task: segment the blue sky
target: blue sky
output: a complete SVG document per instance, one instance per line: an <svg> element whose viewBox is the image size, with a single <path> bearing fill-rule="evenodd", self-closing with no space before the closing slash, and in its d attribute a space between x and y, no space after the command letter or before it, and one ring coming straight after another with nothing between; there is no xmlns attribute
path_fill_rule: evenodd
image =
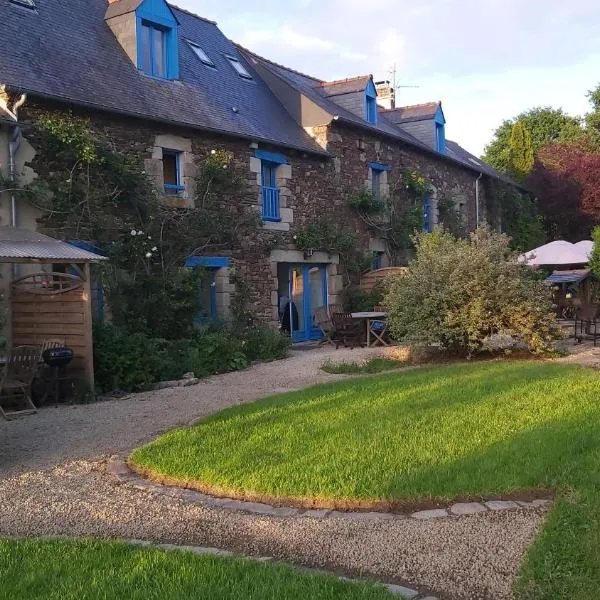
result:
<svg viewBox="0 0 600 600"><path fill-rule="evenodd" d="M584 93L600 83L600 7L597 0L381 0L372 3L361 0L289 0L285 2L270 0L221 0L212 4L200 0L175 0L177 5L217 22L226 35L257 53L296 69L327 80L372 73L376 79L388 78L395 63L398 84L420 86L399 89L399 104L411 104L442 99L447 125L447 137L456 140L473 153L480 154L501 121L531 107L553 105L575 115L587 112L589 105Z"/></svg>

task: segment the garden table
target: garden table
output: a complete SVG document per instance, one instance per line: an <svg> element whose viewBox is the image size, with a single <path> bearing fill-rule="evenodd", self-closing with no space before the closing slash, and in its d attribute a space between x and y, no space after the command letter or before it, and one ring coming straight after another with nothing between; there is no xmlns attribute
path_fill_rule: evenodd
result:
<svg viewBox="0 0 600 600"><path fill-rule="evenodd" d="M366 343L367 347L380 345L387 346L391 345L384 338L387 328L387 322L384 326L382 330L377 332L372 330L372 325L374 321L382 321L386 322L387 316L387 312L375 311L369 312L357 312L351 313L352 319L364 320L366 324ZM371 342L371 338L374 337L372 344Z"/></svg>

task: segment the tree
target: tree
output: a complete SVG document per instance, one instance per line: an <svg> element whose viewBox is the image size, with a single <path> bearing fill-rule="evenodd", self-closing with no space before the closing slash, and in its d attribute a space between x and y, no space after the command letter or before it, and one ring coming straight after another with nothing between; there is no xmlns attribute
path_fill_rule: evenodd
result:
<svg viewBox="0 0 600 600"><path fill-rule="evenodd" d="M595 227L592 232L592 238L594 243L591 255L589 261L589 266L592 272L596 279L600 280L600 227Z"/></svg>
<svg viewBox="0 0 600 600"><path fill-rule="evenodd" d="M558 143L549 145L539 151L532 173L525 181L525 185L537 196L540 211L544 217L546 227L553 239L561 238L576 242L589 237L592 228L600 223L600 152L595 150L592 142L588 138L575 143Z"/></svg>
<svg viewBox="0 0 600 600"><path fill-rule="evenodd" d="M535 156L539 149L552 142L566 142L576 140L582 137L584 133L580 118L567 115L560 109L554 109L550 107L538 107L524 112L513 118L505 120L495 132L492 141L486 146L482 159L493 167L502 172L510 175L511 171L510 141L513 127L519 120L530 134L533 152Z"/></svg>
<svg viewBox="0 0 600 600"><path fill-rule="evenodd" d="M429 345L439 345L446 350L470 354L483 350L491 342L490 335L509 334L526 342L532 351L542 353L551 350L553 340L561 337L560 329L551 310L550 288L536 277L532 269L519 263L510 248L508 236L480 228L467 239L456 238L443 230L417 236L415 258L410 262L407 274L391 280L384 302L388 310L388 320L391 332L397 339Z"/></svg>
<svg viewBox="0 0 600 600"><path fill-rule="evenodd" d="M595 89L588 91L587 96L592 106L592 111L586 114L585 117L586 130L589 136L591 142L596 150L600 149L600 84Z"/></svg>
<svg viewBox="0 0 600 600"><path fill-rule="evenodd" d="M531 134L522 121L519 118L512 127L509 143L510 174L518 181L523 181L526 176L530 173L534 163L534 155Z"/></svg>

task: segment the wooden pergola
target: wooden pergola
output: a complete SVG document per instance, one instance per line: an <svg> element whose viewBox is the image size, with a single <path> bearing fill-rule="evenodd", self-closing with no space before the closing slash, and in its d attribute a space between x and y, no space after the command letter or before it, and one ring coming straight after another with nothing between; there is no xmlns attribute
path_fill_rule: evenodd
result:
<svg viewBox="0 0 600 600"><path fill-rule="evenodd" d="M18 265L40 265L40 271L29 269L30 273L22 276L12 277L8 290L8 302L9 310L7 339L10 347L25 345L42 345L49 340L59 340L74 351L74 358L70 367L77 378L85 382L93 390L94 382L90 264L107 258L39 233L24 229L0 226L0 262Z"/></svg>

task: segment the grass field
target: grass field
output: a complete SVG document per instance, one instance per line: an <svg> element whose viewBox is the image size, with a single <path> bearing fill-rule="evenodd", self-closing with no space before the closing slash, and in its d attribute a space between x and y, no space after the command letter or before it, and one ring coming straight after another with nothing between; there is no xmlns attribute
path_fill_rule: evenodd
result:
<svg viewBox="0 0 600 600"><path fill-rule="evenodd" d="M325 385L226 410L189 429L175 431L132 453L131 462L156 474L195 481L218 489L292 498L413 500L498 495L534 488L554 488L558 497L543 531L530 551L518 586L521 598L588 600L600 594L600 373L582 368L543 362L493 362L422 369Z"/></svg>
<svg viewBox="0 0 600 600"><path fill-rule="evenodd" d="M391 600L397 598L379 586L343 582L333 576L304 574L283 565L261 563L257 561L196 555L189 553L135 547L121 543L93 541L35 540L19 541L0 540L0 600L231 600L304 600L312 597L321 600Z"/></svg>

